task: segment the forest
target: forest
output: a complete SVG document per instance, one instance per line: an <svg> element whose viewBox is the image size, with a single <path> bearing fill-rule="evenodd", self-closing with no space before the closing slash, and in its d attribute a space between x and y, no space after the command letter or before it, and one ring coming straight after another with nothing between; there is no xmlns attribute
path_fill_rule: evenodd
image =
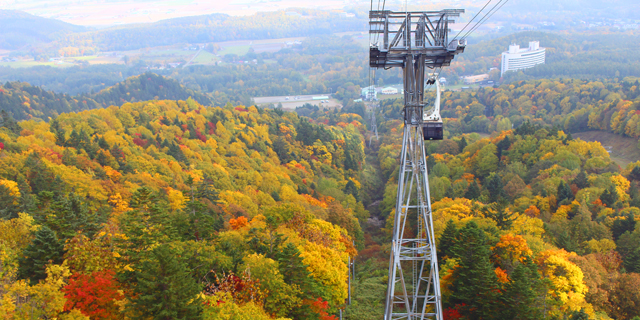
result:
<svg viewBox="0 0 640 320"><path fill-rule="evenodd" d="M3 111L0 132L0 297L0 311L9 318L108 319L186 318L191 319L334 319L341 308L345 319L379 319L383 311L402 128L397 100L382 104L379 119L380 140L366 146L368 114L362 103L331 111L307 106L297 113L239 105L206 106L192 98L168 100L150 98L164 82L149 73L100 93L105 102L120 101L121 105L58 112L45 121L38 117L18 121ZM471 92L447 92L443 112L447 122L447 139L427 144L429 178L446 319L635 319L640 315L640 227L640 160L621 169L599 143L573 139L566 120L588 108L588 117L577 122L588 127L634 137L638 103L637 79L619 81L534 80ZM346 305L348 262L357 261L350 305ZM26 87L31 100L45 92ZM485 123L484 129L474 133L473 122Z"/></svg>
<svg viewBox="0 0 640 320"><path fill-rule="evenodd" d="M41 318L78 319L167 318L201 319L270 319L274 318L323 319L342 305L346 297L347 260L365 245L359 220L366 220L368 214L359 198L361 183L357 178L365 156L359 115L345 115L337 126L314 124L292 113L228 105L223 108L206 108L190 98L185 101L158 100L59 115L47 123L37 119L18 122L4 119L0 134L0 209L0 282L0 312L8 319Z"/></svg>
<svg viewBox="0 0 640 320"><path fill-rule="evenodd" d="M163 77L153 73L148 72L138 76L131 77L122 82L96 93L73 96L44 90L40 87L31 85L25 82L8 82L0 86L0 104L4 113L15 120L25 120L35 118L46 121L57 116L62 113L77 112L111 106L119 106L127 102L167 99L175 100L191 98L202 104L210 105L211 101L206 95L186 88L174 80Z"/></svg>
<svg viewBox="0 0 640 320"><path fill-rule="evenodd" d="M87 66L67 68L2 69L6 83L0 86L0 253L0 312L8 319L336 319L340 309L345 319L382 319L401 148L402 100L382 100L376 116L380 139L369 139L370 112L364 104L354 102L369 79L364 49L351 37L321 36L280 52L226 56L224 64L147 72L144 61L133 61L131 65ZM608 70L588 67L615 51L615 43L635 36L619 35L596 45L589 34L569 40L557 34L524 33L468 47L468 56L452 65L450 79L471 72L487 72L504 46L536 37L549 43L548 67L506 76L502 84L471 91L445 91L441 112L446 126L445 140L427 143L427 164L446 319L594 319L639 320L640 314L640 160L620 168L600 143L573 139L572 134L588 130L608 131L623 137L640 138L640 84L633 61L622 49L612 58L619 66ZM251 106L254 96L329 93L345 106L331 111L307 104L294 112ZM356 264L351 304L346 304L349 261ZM379 85L401 82L398 72L378 74ZM554 69L570 59L582 69ZM234 62L256 58L257 65Z"/></svg>
<svg viewBox="0 0 640 320"><path fill-rule="evenodd" d="M482 88L475 91L446 91L443 96L442 115L446 124L446 133L452 137L459 134L472 132L487 133L501 132L522 125L525 121L538 126L554 127L569 133L573 133L590 130L602 130L633 138L640 138L640 83L638 78L629 77L616 81L609 80L591 81L574 79L517 81L499 86ZM382 101L378 119L397 119L401 118L402 103L400 99ZM384 123L380 120L379 129L384 130ZM431 92L427 97L433 100L435 93Z"/></svg>
<svg viewBox="0 0 640 320"><path fill-rule="evenodd" d="M525 122L514 130L504 130L484 139L474 132L427 145L429 178L445 311L445 319L635 319L639 316L640 291L640 230L636 227L640 208L640 161L623 168L614 163L599 143L575 140L561 130ZM382 135L377 154L385 184L384 198L377 212L370 212L386 221L379 230L365 229L367 247L358 253L361 264L360 277L356 276L354 294L355 302L347 308L347 319L368 319L382 317L381 298L385 296L386 256L380 251L390 240L396 199L398 160L401 144L400 120L391 120L388 133Z"/></svg>
<svg viewBox="0 0 640 320"><path fill-rule="evenodd" d="M342 12L297 8L272 12L260 12L250 16L233 16L219 13L162 20L157 22L132 24L93 30L66 24L57 27L62 35L27 47L22 47L14 54L19 55L27 54L34 57L49 56L57 56L61 51L74 56L90 55L99 52L132 50L185 43L203 43L242 40L252 40L315 36L344 32L365 30L367 22L364 18L367 14L360 12L358 16L348 17ZM24 31L11 28L7 37L12 39ZM38 20L34 15L30 18L43 25L51 24L51 22ZM62 33L68 29L75 31Z"/></svg>

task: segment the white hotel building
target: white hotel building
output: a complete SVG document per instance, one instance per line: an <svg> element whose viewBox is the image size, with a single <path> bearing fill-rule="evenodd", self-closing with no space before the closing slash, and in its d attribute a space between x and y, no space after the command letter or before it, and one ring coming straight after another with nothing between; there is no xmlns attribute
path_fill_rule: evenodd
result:
<svg viewBox="0 0 640 320"><path fill-rule="evenodd" d="M539 41L531 41L528 48L521 49L519 45L514 44L509 46L509 50L502 53L502 60L501 75L508 71L530 68L538 64L545 64L545 48L539 48Z"/></svg>

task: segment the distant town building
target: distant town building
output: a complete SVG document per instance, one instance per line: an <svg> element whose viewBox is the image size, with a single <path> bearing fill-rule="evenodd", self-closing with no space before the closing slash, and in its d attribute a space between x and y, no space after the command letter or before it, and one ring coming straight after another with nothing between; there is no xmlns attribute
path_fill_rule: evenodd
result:
<svg viewBox="0 0 640 320"><path fill-rule="evenodd" d="M369 87L362 88L361 91L361 96L366 100L367 100L377 99L377 89L373 86L367 86Z"/></svg>
<svg viewBox="0 0 640 320"><path fill-rule="evenodd" d="M525 69L530 68L538 64L545 64L545 59L546 49L539 47L539 41L531 41L528 48L521 49L519 45L514 44L509 46L509 50L502 53L502 62L501 75L508 71Z"/></svg>
<svg viewBox="0 0 640 320"><path fill-rule="evenodd" d="M446 84L447 82L446 78L445 77L441 77L439 80L441 84Z"/></svg>
<svg viewBox="0 0 640 320"><path fill-rule="evenodd" d="M383 88L381 91L382 94L387 95L398 94L399 90L397 88L391 87L385 87L387 88Z"/></svg>

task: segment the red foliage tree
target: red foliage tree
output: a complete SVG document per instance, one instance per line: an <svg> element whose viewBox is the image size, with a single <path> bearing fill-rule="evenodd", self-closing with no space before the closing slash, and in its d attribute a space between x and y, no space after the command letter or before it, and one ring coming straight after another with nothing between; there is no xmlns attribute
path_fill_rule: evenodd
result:
<svg viewBox="0 0 640 320"><path fill-rule="evenodd" d="M311 310L319 315L321 320L338 320L338 318L337 317L333 315L329 315L326 311L328 308L328 302L323 300L322 298L317 298L319 299L310 301L310 304Z"/></svg>
<svg viewBox="0 0 640 320"><path fill-rule="evenodd" d="M135 144L142 147L146 147L147 143L147 141L138 137L135 137L133 140L134 144Z"/></svg>
<svg viewBox="0 0 640 320"><path fill-rule="evenodd" d="M443 319L446 320L454 320L461 319L463 318L458 309L460 307L466 305L464 304L460 304L462 305L457 305L453 308L448 308L444 310L443 315Z"/></svg>
<svg viewBox="0 0 640 320"><path fill-rule="evenodd" d="M95 319L117 319L121 318L118 305L115 303L125 297L121 293L119 285L115 279L115 272L112 270L104 270L94 272L88 275L82 274L75 274L71 276L68 284L63 289L67 300L63 310L68 311L74 309L78 309L85 315Z"/></svg>

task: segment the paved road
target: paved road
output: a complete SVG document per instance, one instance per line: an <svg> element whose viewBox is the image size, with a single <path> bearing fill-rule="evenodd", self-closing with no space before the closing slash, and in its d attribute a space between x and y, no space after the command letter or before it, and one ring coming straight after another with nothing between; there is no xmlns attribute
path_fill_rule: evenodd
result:
<svg viewBox="0 0 640 320"><path fill-rule="evenodd" d="M184 65L183 66L182 68L184 68L188 66L201 52L203 50L202 46L195 55Z"/></svg>

